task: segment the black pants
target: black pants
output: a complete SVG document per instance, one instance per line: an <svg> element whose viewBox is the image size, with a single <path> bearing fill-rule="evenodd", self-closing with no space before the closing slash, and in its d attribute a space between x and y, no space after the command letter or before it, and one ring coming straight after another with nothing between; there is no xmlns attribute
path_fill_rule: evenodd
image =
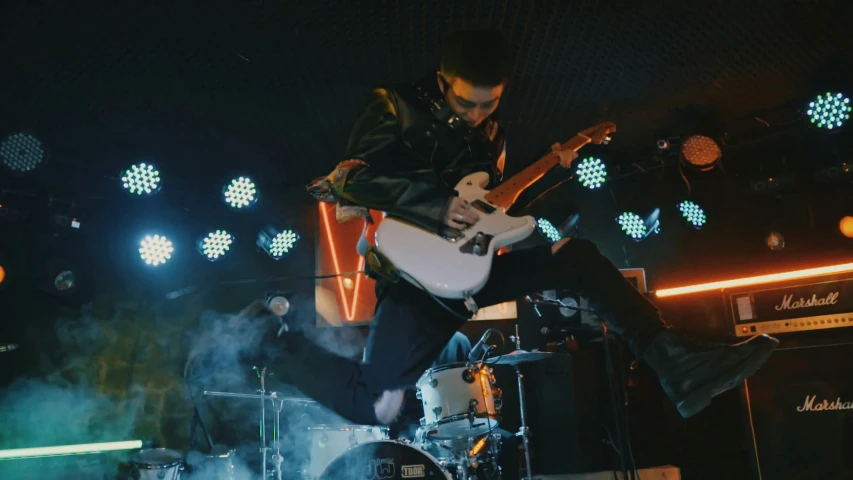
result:
<svg viewBox="0 0 853 480"><path fill-rule="evenodd" d="M410 387L430 366L464 321L450 313L427 294L405 281L394 284L378 284L378 301L368 341L365 362L361 363L338 357L305 342L292 342L291 351L280 360L291 363L278 368L286 373L288 380L303 392L350 421L360 424L377 424L373 405L382 391ZM614 265L602 256L594 244L584 239L572 239L553 255L549 244L513 252L495 257L490 277L486 285L475 297L477 304L483 307L515 299L531 293L551 289L566 288L584 295L608 321L613 329L631 343L632 350L638 355L664 327L656 307L628 282ZM446 304L461 314L469 316L461 300L445 300Z"/></svg>

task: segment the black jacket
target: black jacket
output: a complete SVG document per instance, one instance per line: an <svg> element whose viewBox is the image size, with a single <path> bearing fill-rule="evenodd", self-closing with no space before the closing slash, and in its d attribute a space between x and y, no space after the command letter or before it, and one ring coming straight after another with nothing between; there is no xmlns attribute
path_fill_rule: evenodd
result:
<svg viewBox="0 0 853 480"><path fill-rule="evenodd" d="M372 91L370 100L357 119L349 137L346 158L362 160L369 165L351 170L344 181L337 188L337 193L343 200L402 218L431 231L439 231L451 196L455 195L454 187L464 176L477 171L489 172L492 187L500 180L503 166L498 164L504 151L505 135L495 120L489 119L473 130L454 115L444 101L434 74L414 84L381 87Z"/></svg>

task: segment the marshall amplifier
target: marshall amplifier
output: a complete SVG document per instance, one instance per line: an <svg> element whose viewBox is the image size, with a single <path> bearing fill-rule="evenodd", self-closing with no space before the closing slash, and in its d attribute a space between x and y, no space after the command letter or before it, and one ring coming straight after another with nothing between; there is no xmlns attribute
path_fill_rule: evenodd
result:
<svg viewBox="0 0 853 480"><path fill-rule="evenodd" d="M745 381L741 389L744 400L754 478L768 480L805 479L853 480L853 368L853 343L839 344L777 349L761 369Z"/></svg>
<svg viewBox="0 0 853 480"><path fill-rule="evenodd" d="M723 291L727 312L733 324L734 334L741 337L752 336L759 334L773 334L848 327L853 326L853 278L831 279L824 277L769 287L732 290Z"/></svg>

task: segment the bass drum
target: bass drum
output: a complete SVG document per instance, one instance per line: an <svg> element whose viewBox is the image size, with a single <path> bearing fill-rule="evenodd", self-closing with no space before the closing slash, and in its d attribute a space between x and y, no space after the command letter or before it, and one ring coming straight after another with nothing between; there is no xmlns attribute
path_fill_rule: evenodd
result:
<svg viewBox="0 0 853 480"><path fill-rule="evenodd" d="M392 480L416 478L421 478L431 480L452 480L451 476L445 469L441 468L438 461L431 455L415 447L399 441L389 440L383 440L362 444L354 447L342 454L329 464L320 476L319 480Z"/></svg>
<svg viewBox="0 0 853 480"><path fill-rule="evenodd" d="M388 439L388 429L384 427L350 425L338 426L315 425L308 428L310 441L310 455L304 472L306 480L316 479L325 467L347 450L357 445L374 441Z"/></svg>

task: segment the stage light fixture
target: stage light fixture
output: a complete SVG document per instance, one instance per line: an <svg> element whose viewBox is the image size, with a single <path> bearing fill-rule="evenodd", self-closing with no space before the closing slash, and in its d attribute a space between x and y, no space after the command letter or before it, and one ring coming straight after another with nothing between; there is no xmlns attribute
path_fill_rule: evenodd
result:
<svg viewBox="0 0 853 480"><path fill-rule="evenodd" d="M13 279L13 272L15 272L15 268L11 262L12 260L7 253L10 252L9 244L4 243L0 243L0 289L3 289L11 283Z"/></svg>
<svg viewBox="0 0 853 480"><path fill-rule="evenodd" d="M223 195L225 203L231 207L237 209L246 208L255 204L258 200L258 190L255 183L248 177L241 176L234 179L223 188Z"/></svg>
<svg viewBox="0 0 853 480"><path fill-rule="evenodd" d="M844 236L848 238L853 238L853 216L844 216L839 222L839 229Z"/></svg>
<svg viewBox="0 0 853 480"><path fill-rule="evenodd" d="M707 219L704 210L698 205L691 201L687 200L678 204L678 208L681 212L683 217L697 230L702 228L705 224Z"/></svg>
<svg viewBox="0 0 853 480"><path fill-rule="evenodd" d="M174 249L172 242L164 236L158 235L150 235L145 237L140 243L139 253L142 260L147 264L153 266L164 264L170 259Z"/></svg>
<svg viewBox="0 0 853 480"><path fill-rule="evenodd" d="M644 238L647 232L642 218L638 215L632 212L623 212L617 219L617 221L623 231L629 236L635 239Z"/></svg>
<svg viewBox="0 0 853 480"><path fill-rule="evenodd" d="M74 272L70 270L65 270L56 275L53 284L58 292L66 292L71 290L75 288L76 284L76 278Z"/></svg>
<svg viewBox="0 0 853 480"><path fill-rule="evenodd" d="M780 232L776 231L770 231L765 237L765 244L770 250L775 251L780 251L784 249L786 245L786 242L784 237Z"/></svg>
<svg viewBox="0 0 853 480"><path fill-rule="evenodd" d="M557 242L564 238L573 236L577 234L580 215L579 213L574 213L558 226L556 226L548 220L544 218L537 219L537 230L546 238L553 243Z"/></svg>
<svg viewBox="0 0 853 480"><path fill-rule="evenodd" d="M197 240L197 250L210 261L216 261L225 255L229 250L234 238L230 233L224 230L216 230Z"/></svg>
<svg viewBox="0 0 853 480"><path fill-rule="evenodd" d="M279 230L271 226L266 226L258 234L257 244L271 257L276 260L280 259L291 251L294 247L299 238L298 234L291 230Z"/></svg>
<svg viewBox="0 0 853 480"><path fill-rule="evenodd" d="M587 157L580 162L576 170L576 174L579 182L585 187L592 189L599 188L606 180L607 171L605 165L599 158Z"/></svg>
<svg viewBox="0 0 853 480"><path fill-rule="evenodd" d="M575 236L579 229L579 225L580 213L574 213L568 217L558 228L562 238Z"/></svg>
<svg viewBox="0 0 853 480"><path fill-rule="evenodd" d="M660 209L655 208L648 216L644 218L639 215L632 212L625 212L618 216L616 220L623 232L637 242L642 241L653 233L658 234L660 231Z"/></svg>
<svg viewBox="0 0 853 480"><path fill-rule="evenodd" d="M707 171L713 168L720 159L722 155L720 147L714 140L709 137L701 135L694 135L685 139L680 148L680 160L684 163L693 167L701 171Z"/></svg>
<svg viewBox="0 0 853 480"><path fill-rule="evenodd" d="M562 236L559 231L551 222L543 218L537 219L537 227L540 233L552 242L556 242L560 240Z"/></svg>
<svg viewBox="0 0 853 480"><path fill-rule="evenodd" d="M161 181L160 172L153 165L144 162L132 165L124 171L121 177L122 186L125 191L131 195L139 196L148 195L148 196L156 194L161 189Z"/></svg>
<svg viewBox="0 0 853 480"><path fill-rule="evenodd" d="M270 292L272 293L267 293L265 302L268 309L274 314L279 317L283 317L288 314L291 308L291 304L288 298L289 294L282 292Z"/></svg>
<svg viewBox="0 0 853 480"><path fill-rule="evenodd" d="M817 98L810 102L807 112L811 124L820 129L832 130L842 127L850 118L851 108L850 103L850 99L841 93L836 93L828 92L824 95L818 95Z"/></svg>
<svg viewBox="0 0 853 480"><path fill-rule="evenodd" d="M6 137L0 144L0 160L4 166L14 175L25 175L33 172L46 164L46 152L42 142L32 135L20 132L12 134Z"/></svg>

